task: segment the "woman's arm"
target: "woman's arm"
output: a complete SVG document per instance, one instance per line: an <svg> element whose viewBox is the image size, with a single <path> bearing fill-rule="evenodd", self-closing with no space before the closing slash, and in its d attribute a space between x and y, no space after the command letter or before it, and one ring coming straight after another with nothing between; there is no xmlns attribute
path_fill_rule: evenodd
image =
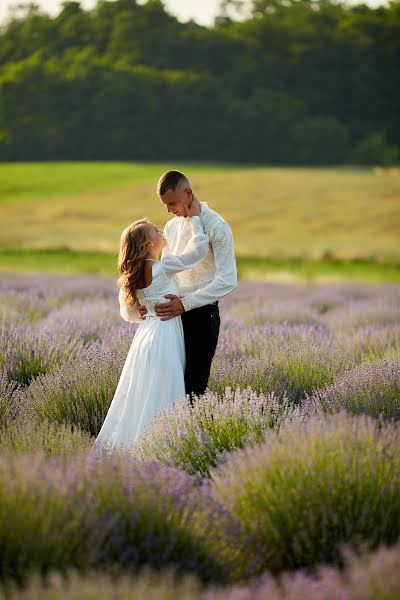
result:
<svg viewBox="0 0 400 600"><path fill-rule="evenodd" d="M166 255L161 259L161 263L168 275L193 268L200 262L206 258L209 248L209 237L204 232L203 226L200 218L201 210L201 206L197 198L193 197L190 208L186 207L187 211L187 215L186 219L190 221L191 233L191 237L182 254L176 255Z"/></svg>
<svg viewBox="0 0 400 600"><path fill-rule="evenodd" d="M136 323L140 323L141 321L140 314L136 305L132 307L126 305L124 299L124 295L122 290L120 287L119 293L120 315L124 320L129 322Z"/></svg>

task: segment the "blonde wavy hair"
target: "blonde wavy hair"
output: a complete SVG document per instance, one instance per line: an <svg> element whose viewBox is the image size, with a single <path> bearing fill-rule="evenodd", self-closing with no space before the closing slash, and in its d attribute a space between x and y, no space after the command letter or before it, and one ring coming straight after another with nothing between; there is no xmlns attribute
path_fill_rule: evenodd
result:
<svg viewBox="0 0 400 600"><path fill-rule="evenodd" d="M132 307L136 301L136 289L144 286L144 281L143 277L145 260L148 250L149 243L147 226L150 222L146 217L134 222L124 229L121 235L118 262L118 269L121 275L118 280L118 286L123 290L124 298L126 305Z"/></svg>

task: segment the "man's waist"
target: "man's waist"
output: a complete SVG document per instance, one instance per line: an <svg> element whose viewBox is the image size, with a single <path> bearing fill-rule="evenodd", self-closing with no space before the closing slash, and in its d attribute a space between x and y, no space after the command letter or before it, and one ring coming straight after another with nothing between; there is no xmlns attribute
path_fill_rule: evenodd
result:
<svg viewBox="0 0 400 600"><path fill-rule="evenodd" d="M184 297L197 291L204 288L210 284L212 280L208 280L204 281L198 282L191 284L187 284L181 285L183 284L179 283L179 293L180 297Z"/></svg>

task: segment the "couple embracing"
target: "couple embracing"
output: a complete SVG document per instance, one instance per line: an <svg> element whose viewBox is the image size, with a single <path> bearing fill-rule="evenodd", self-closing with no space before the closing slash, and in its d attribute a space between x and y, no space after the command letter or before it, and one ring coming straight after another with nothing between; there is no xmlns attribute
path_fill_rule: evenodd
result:
<svg viewBox="0 0 400 600"><path fill-rule="evenodd" d="M220 215L198 200L187 176L179 171L172 170L162 174L157 187L158 197L174 217L167 223L163 232L145 218L131 224L121 234L118 262L120 315L127 321L140 323L132 342L112 401L96 442L111 449L131 446L148 425L157 409L163 409L184 396L193 405L195 398L205 392L218 339L220 323L218 300L233 290L238 285L232 233L229 225Z"/></svg>

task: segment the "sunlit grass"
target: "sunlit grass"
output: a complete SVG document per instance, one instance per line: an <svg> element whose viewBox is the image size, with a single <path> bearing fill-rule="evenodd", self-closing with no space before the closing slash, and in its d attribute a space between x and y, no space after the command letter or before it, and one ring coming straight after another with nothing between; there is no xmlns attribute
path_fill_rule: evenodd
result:
<svg viewBox="0 0 400 600"><path fill-rule="evenodd" d="M0 203L7 203L24 200L34 200L48 197L63 196L67 194L78 194L93 190L100 190L116 188L151 181L155 184L161 173L172 167L168 164L158 163L145 163L113 162L76 162L6 163L0 164ZM206 165L194 165L188 164L187 168L196 175L203 172L222 171L230 167Z"/></svg>
<svg viewBox="0 0 400 600"><path fill-rule="evenodd" d="M375 171L368 169L330 168L251 168L182 164L90 163L43 163L39 164L0 164L0 236L2 248L67 248L76 250L117 252L120 233L128 223L145 215L162 227L168 218L165 208L156 197L155 189L158 176L168 167L182 168L191 176L194 188L201 200L222 214L232 225L237 255L280 259L319 259L324 258L361 259L391 262L400 261L400 177L397 171Z"/></svg>
<svg viewBox="0 0 400 600"><path fill-rule="evenodd" d="M279 260L240 256L236 258L239 278L262 281L280 281L284 283L289 283L299 281L309 281L322 283L345 280L371 282L382 282L387 281L400 282L400 263L392 262L382 263L363 260L342 260L324 259L320 260L294 259ZM49 249L0 250L0 270L28 272L44 272L76 273L83 272L118 276L116 267L117 263L117 253L111 253L96 251L73 251L55 248Z"/></svg>

